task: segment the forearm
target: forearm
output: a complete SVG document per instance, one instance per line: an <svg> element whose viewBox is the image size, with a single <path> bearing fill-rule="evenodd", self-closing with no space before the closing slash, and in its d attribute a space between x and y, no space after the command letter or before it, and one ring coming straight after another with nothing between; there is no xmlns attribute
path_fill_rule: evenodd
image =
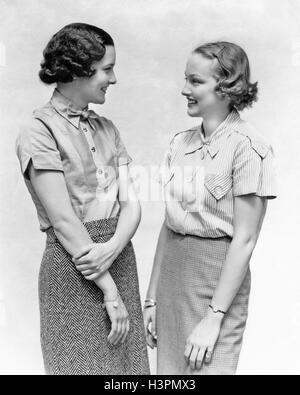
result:
<svg viewBox="0 0 300 395"><path fill-rule="evenodd" d="M249 262L256 243L256 238L254 237L245 240L234 237L229 248L227 254L218 284L215 290L211 303L215 307L223 311L227 311L241 286L247 272L249 266Z"/></svg>
<svg viewBox="0 0 300 395"><path fill-rule="evenodd" d="M58 239L63 246L70 255L74 256L79 250L87 245L92 244L93 242L88 233L86 229L80 220L74 215L67 218L62 219L53 224L53 228L56 235ZM117 293L117 289L114 281L108 271L107 271L96 279L94 281L98 287L102 290L104 294L114 297Z"/></svg>
<svg viewBox="0 0 300 395"><path fill-rule="evenodd" d="M121 205L120 213L116 230L114 236L110 240L111 243L114 243L116 251L116 256L118 256L133 237L137 229L140 222L141 216L141 212L140 203L137 201L129 201L127 202L122 202Z"/></svg>
<svg viewBox="0 0 300 395"><path fill-rule="evenodd" d="M158 240L152 270L150 281L147 293L147 298L150 299L156 300L157 286L162 262L163 254L162 254L164 246L166 242L167 232L167 228L165 222L164 222L161 229Z"/></svg>

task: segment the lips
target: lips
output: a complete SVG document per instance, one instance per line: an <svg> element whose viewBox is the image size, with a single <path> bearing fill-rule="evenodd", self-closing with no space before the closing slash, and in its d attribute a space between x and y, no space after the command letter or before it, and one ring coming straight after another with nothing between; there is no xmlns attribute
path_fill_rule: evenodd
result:
<svg viewBox="0 0 300 395"><path fill-rule="evenodd" d="M100 89L100 90L105 93L106 93L107 89L107 87L103 88Z"/></svg>
<svg viewBox="0 0 300 395"><path fill-rule="evenodd" d="M190 98L187 98L188 104L189 105L193 105L199 103L195 100Z"/></svg>

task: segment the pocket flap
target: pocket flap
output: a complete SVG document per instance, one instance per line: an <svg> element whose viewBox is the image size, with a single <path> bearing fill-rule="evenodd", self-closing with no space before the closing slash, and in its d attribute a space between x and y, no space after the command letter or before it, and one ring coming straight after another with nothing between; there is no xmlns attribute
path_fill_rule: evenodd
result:
<svg viewBox="0 0 300 395"><path fill-rule="evenodd" d="M229 191L232 187L232 176L227 174L207 174L205 177L205 186L210 193L218 200L225 196Z"/></svg>

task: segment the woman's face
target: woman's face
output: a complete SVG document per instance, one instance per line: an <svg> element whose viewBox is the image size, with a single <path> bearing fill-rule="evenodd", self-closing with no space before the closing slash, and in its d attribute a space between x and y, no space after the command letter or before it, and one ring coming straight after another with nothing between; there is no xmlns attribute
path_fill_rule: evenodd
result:
<svg viewBox="0 0 300 395"><path fill-rule="evenodd" d="M215 70L217 59L209 59L197 53L192 53L188 60L185 72L186 82L181 94L187 98L188 114L192 117L204 117L207 115L212 114L225 106L229 106L228 99L221 96L215 90L217 83L214 69Z"/></svg>
<svg viewBox="0 0 300 395"><path fill-rule="evenodd" d="M88 77L80 78L74 81L76 84L76 89L79 94L80 98L82 102L87 104L91 103L98 104L103 104L105 100L106 91L110 84L115 84L117 80L116 79L113 68L115 64L116 58L115 48L112 46L106 46L106 52L104 56L101 60L94 63L92 67L96 72L92 77Z"/></svg>

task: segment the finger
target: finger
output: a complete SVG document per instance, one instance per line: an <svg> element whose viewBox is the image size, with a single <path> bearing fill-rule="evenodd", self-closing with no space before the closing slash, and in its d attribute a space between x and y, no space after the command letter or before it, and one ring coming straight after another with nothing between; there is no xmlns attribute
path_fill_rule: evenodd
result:
<svg viewBox="0 0 300 395"><path fill-rule="evenodd" d="M151 349L154 349L154 345L155 346L153 341L153 337L149 329L148 328L146 336L146 340L148 345Z"/></svg>
<svg viewBox="0 0 300 395"><path fill-rule="evenodd" d="M93 274L94 274L94 272L90 270L84 270L86 271L81 271L81 274L84 276L89 276Z"/></svg>
<svg viewBox="0 0 300 395"><path fill-rule="evenodd" d="M94 265L96 264L86 265L78 265L78 267L75 263L76 270L80 271L82 273L85 271L91 271L91 273L97 273L99 274L98 266Z"/></svg>
<svg viewBox="0 0 300 395"><path fill-rule="evenodd" d="M189 359L189 365L192 370L195 370L196 368L196 363L197 357L199 350L199 348L198 347L194 345L191 353Z"/></svg>
<svg viewBox="0 0 300 395"><path fill-rule="evenodd" d="M85 270L91 270L91 269L90 265L84 264L86 265L77 265L75 262L75 266L77 270L81 272Z"/></svg>
<svg viewBox="0 0 300 395"><path fill-rule="evenodd" d="M85 279L90 280L88 281L93 281L97 279L99 277L99 273L93 273L93 274L86 276L85 275Z"/></svg>
<svg viewBox="0 0 300 395"><path fill-rule="evenodd" d="M201 347L199 350L196 360L195 368L198 370L200 370L202 365L206 349L205 347Z"/></svg>
<svg viewBox="0 0 300 395"><path fill-rule="evenodd" d="M121 340L122 345L124 343L129 332L129 320L127 319L125 323L125 332Z"/></svg>
<svg viewBox="0 0 300 395"><path fill-rule="evenodd" d="M123 333L122 332L122 324L121 320L118 320L117 329L117 331L115 339L113 344L116 346L119 342L119 341L121 338Z"/></svg>
<svg viewBox="0 0 300 395"><path fill-rule="evenodd" d="M212 348L207 348L207 350L205 356L204 362L206 363L210 363L212 358L213 350Z"/></svg>
<svg viewBox="0 0 300 395"><path fill-rule="evenodd" d="M124 336L126 337L127 324L127 320L125 317L122 323L122 334L120 338L120 342L122 345Z"/></svg>
<svg viewBox="0 0 300 395"><path fill-rule="evenodd" d="M193 346L191 345L193 344L187 344L185 348L184 356L187 364L189 363L189 358L191 354Z"/></svg>
<svg viewBox="0 0 300 395"><path fill-rule="evenodd" d="M83 256L77 259L75 257L73 261L76 265L84 265L92 263L90 262L92 261L90 252L88 253Z"/></svg>
<svg viewBox="0 0 300 395"><path fill-rule="evenodd" d="M156 314L155 312L152 316L151 330L153 338L156 339L157 337L156 319Z"/></svg>
<svg viewBox="0 0 300 395"><path fill-rule="evenodd" d="M113 320L111 324L111 330L108 336L108 340L112 345L116 337L117 329L117 324L116 320Z"/></svg>
<svg viewBox="0 0 300 395"><path fill-rule="evenodd" d="M83 247L74 255L72 259L78 259L84 255L90 252L91 250L94 246L93 244L88 244L90 245L87 245Z"/></svg>

